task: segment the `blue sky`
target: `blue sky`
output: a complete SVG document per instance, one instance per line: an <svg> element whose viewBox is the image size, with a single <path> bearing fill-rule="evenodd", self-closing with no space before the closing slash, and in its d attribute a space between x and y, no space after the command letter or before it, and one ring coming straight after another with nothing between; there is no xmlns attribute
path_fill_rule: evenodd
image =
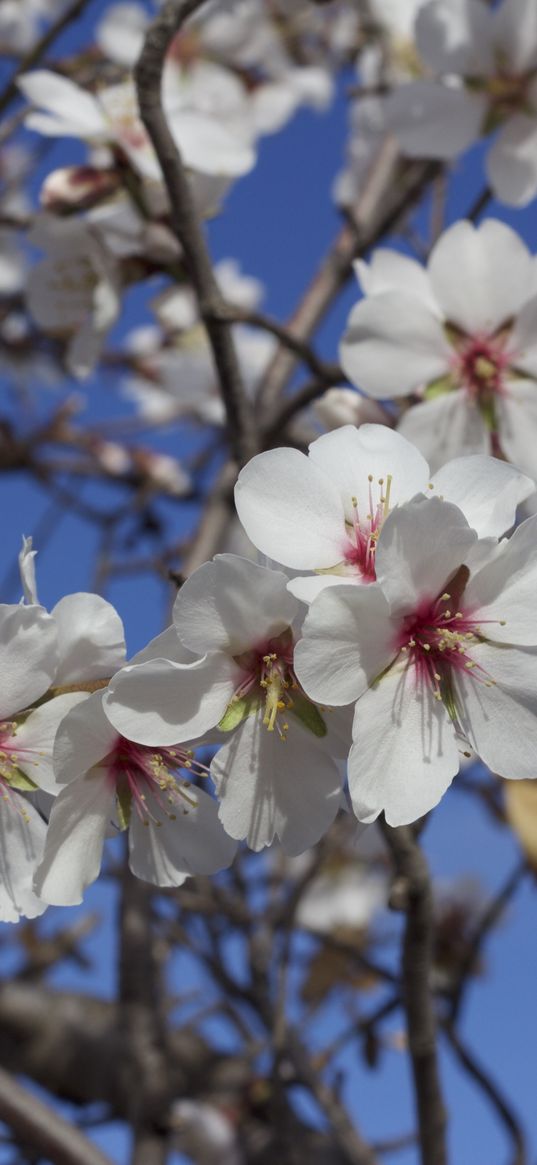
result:
<svg viewBox="0 0 537 1165"><path fill-rule="evenodd" d="M221 215L208 228L213 258L238 257L245 272L260 277L266 286L265 309L283 319L292 309L337 230L338 218L330 198L331 180L342 162L346 130L347 78L331 111L323 116L303 111L281 135L261 141L257 168L234 188ZM498 1080L523 1119L537 1155L537 1119L535 1101L537 1030L537 903L534 882L528 877L502 925L487 944L485 974L470 990L462 1029L472 1047ZM94 528L69 515L50 531L50 505L38 487L18 477L0 479L3 553L0 574L3 601L18 601L19 589L13 566L23 533L47 540L38 562L40 600L49 607L66 592L91 588L96 541ZM473 874L490 894L497 890L517 861L517 845L508 831L492 823L466 794L451 790L427 828L424 843L434 874L444 880ZM349 1054L345 1094L365 1133L383 1138L412 1128L408 1066L400 1052L388 1050L378 1073L368 1072ZM457 1165L492 1165L510 1159L504 1133L471 1082L462 1076L445 1050L441 1058L449 1112L452 1161ZM86 941L96 965L89 975L69 966L56 973L53 984L108 995L114 990L114 928L115 896L108 882L90 888L85 906L61 914L50 909L46 924L53 926L89 908L103 914L102 928ZM162 585L149 576L115 582L108 593L124 619L131 653L141 646L163 626ZM482 150L459 165L451 180L447 220L454 221L472 202L482 182ZM337 357L337 345L356 290L352 285L342 295L319 334L319 348L330 360ZM128 411L106 377L95 377L89 388L87 416L93 420ZM116 343L131 327L148 319L146 303L156 290L156 284L129 297L128 308L113 336ZM537 220L534 206L519 213L494 206L491 211L518 229L532 249L537 251ZM91 1134L118 1165L127 1165L129 1143L123 1130L108 1126ZM94 0L83 23L63 37L61 48L67 52L85 41L97 14L106 7L106 0ZM39 171L40 178L57 164L81 158L81 147L72 141L53 145ZM194 971L179 958L173 970L182 987ZM38 411L53 409L56 397L44 389L36 404ZM407 1150L394 1158L402 1165L415 1165L416 1150ZM102 498L94 487L85 489L84 497L98 505ZM162 436L160 448L174 449L174 432ZM322 1031L303 1034L322 1039ZM181 531L180 511L174 520ZM400 1016L391 1026L401 1028Z"/></svg>

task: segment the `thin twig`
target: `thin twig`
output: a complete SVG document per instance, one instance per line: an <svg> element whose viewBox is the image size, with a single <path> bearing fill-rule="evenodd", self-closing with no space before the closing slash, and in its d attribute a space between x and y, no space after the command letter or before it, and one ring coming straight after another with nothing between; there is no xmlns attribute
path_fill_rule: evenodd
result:
<svg viewBox="0 0 537 1165"><path fill-rule="evenodd" d="M46 1105L33 1093L28 1092L20 1083L0 1067L0 1119L12 1129L19 1143L34 1150L41 1158L45 1158L55 1165L110 1165L109 1159L78 1130Z"/></svg>
<svg viewBox="0 0 537 1165"><path fill-rule="evenodd" d="M48 49L62 32L75 20L80 16L87 5L89 0L75 0L46 31L33 47L23 57L2 93L0 95L0 115L19 94L17 83L18 78L37 64Z"/></svg>
<svg viewBox="0 0 537 1165"><path fill-rule="evenodd" d="M436 1022L431 991L431 972L434 926L434 910L431 881L425 857L411 829L407 827L393 828L382 822L382 831L391 852L400 889L404 894L406 920L404 933L402 959L403 995L409 1048L412 1064L418 1116L420 1155L422 1165L447 1165L447 1153L445 1136L446 1116L438 1071Z"/></svg>
<svg viewBox="0 0 537 1165"><path fill-rule="evenodd" d="M146 128L160 163L171 206L170 215L173 228L183 250L185 261L198 302L200 315L205 324L220 382L222 396L226 411L229 439L235 457L241 466L258 450L254 409L245 391L224 302L215 278L204 235L199 220L191 187L180 154L165 117L161 95L162 73L167 50L184 21L201 6L202 0L167 0L148 30L142 52L134 72L141 118Z"/></svg>
<svg viewBox="0 0 537 1165"><path fill-rule="evenodd" d="M524 1136L519 1123L508 1103L497 1086L463 1041L451 1022L446 1021L443 1025L443 1031L452 1049L463 1067L490 1100L499 1119L504 1125L513 1144L513 1154L508 1165L528 1165L528 1159Z"/></svg>

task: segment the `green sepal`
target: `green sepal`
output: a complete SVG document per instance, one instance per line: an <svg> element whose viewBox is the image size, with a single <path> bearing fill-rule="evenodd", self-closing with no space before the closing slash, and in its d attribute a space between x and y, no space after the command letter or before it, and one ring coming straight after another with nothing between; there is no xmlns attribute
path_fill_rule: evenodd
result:
<svg viewBox="0 0 537 1165"><path fill-rule="evenodd" d="M15 789L26 792L34 792L39 786L19 768L9 768L8 773L2 773L3 778L9 786Z"/></svg>
<svg viewBox="0 0 537 1165"><path fill-rule="evenodd" d="M424 400L431 400L454 390L454 386L451 376L444 376L430 383L425 390L424 395Z"/></svg>
<svg viewBox="0 0 537 1165"><path fill-rule="evenodd" d="M308 731L312 732L313 735L319 738L326 736L327 732L327 728L325 722L316 705L312 703L304 696L300 694L293 694L293 705L285 710L297 718Z"/></svg>
<svg viewBox="0 0 537 1165"><path fill-rule="evenodd" d="M456 724L459 721L455 694L451 678L447 675L442 678L440 686L442 701L452 722Z"/></svg>
<svg viewBox="0 0 537 1165"><path fill-rule="evenodd" d="M132 803L132 795L128 787L127 783L119 780L116 790L116 809L117 823L121 832L128 828L130 822Z"/></svg>
<svg viewBox="0 0 537 1165"><path fill-rule="evenodd" d="M479 410L486 426L491 433L497 432L497 421L495 403L494 399L491 395L488 399L486 397L479 399Z"/></svg>
<svg viewBox="0 0 537 1165"><path fill-rule="evenodd" d="M253 692L243 697L233 698L218 725L219 729L224 732L228 732L232 730L242 723L246 718L252 714L260 707L262 698L259 692Z"/></svg>

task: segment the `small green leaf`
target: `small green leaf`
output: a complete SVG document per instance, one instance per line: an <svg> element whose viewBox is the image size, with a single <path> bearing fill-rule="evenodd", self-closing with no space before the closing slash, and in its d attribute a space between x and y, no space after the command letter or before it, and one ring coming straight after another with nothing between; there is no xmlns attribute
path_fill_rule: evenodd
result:
<svg viewBox="0 0 537 1165"><path fill-rule="evenodd" d="M234 729L259 708L262 697L258 692L254 692L242 697L232 699L218 726L221 731L227 732Z"/></svg>
<svg viewBox="0 0 537 1165"><path fill-rule="evenodd" d="M315 736L319 738L326 736L327 732L327 728L325 722L316 705L312 703L304 696L300 694L293 694L293 704L288 710L290 714L295 716L302 724L306 728Z"/></svg>
<svg viewBox="0 0 537 1165"><path fill-rule="evenodd" d="M30 792L35 791L39 786L34 782L24 772L18 768L10 768L1 776L6 780L10 787L17 789L21 791Z"/></svg>

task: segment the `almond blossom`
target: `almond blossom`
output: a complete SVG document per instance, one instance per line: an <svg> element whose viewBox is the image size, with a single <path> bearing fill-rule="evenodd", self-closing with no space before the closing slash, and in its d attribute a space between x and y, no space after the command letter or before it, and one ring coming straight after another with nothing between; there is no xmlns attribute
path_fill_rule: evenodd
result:
<svg viewBox="0 0 537 1165"><path fill-rule="evenodd" d="M474 569L470 566L477 537L458 508L450 503L419 497L395 510L385 521L377 546L377 583L369 587L338 587L324 591L311 605L295 655L295 667L300 683L312 699L335 705L354 704L353 741L348 764L349 789L358 820L373 821L383 810L390 825L404 825L422 816L438 802L460 767L460 753L472 750L495 772L507 778L534 777L537 740L537 639L533 597L537 580L536 519L530 519Z"/></svg>
<svg viewBox="0 0 537 1165"><path fill-rule="evenodd" d="M419 79L397 88L386 102L387 120L405 154L415 157L454 158L482 136L499 130L486 162L488 177L495 194L506 203L519 206L528 204L537 194L537 15L534 0L505 0L494 7L483 0L429 0L418 13L415 26L416 46L424 67L433 75L433 79Z"/></svg>
<svg viewBox="0 0 537 1165"><path fill-rule="evenodd" d="M498 538L514 524L517 504L534 492L534 482L503 462L481 456L454 459L431 478L429 468L419 451L399 434L381 425L362 425L358 430L349 424L320 437L310 445L308 456L289 448L269 450L253 458L240 473L235 489L236 510L250 540L268 557L298 571L316 572L308 577L293 578L288 585L291 592L306 603L327 586L375 582L376 574L376 553L379 536L390 511L418 493L436 494L458 504L482 538Z"/></svg>
<svg viewBox="0 0 537 1165"><path fill-rule="evenodd" d="M353 382L376 399L419 392L423 401L405 412L399 429L422 450L434 468L462 452L500 452L530 475L537 476L536 440L537 410L537 350L534 340L537 305L537 262L517 234L502 222L490 219L477 226L463 220L444 232L432 250L427 269L410 258L389 250L377 250L370 265L359 261L355 268L365 296L352 310L340 350L343 367Z"/></svg>
<svg viewBox="0 0 537 1165"><path fill-rule="evenodd" d="M52 793L57 790L52 765L52 748L56 730L62 718L81 697L79 693L66 693L50 700L33 710L50 688L56 677L58 665L58 631L54 620L41 606L0 604L0 664L3 680L0 702L0 796L2 804L0 814L0 920L14 922L22 915L33 918L45 909L45 904L33 893L32 884L36 866L42 856L46 830L45 820L28 797L37 789Z"/></svg>
<svg viewBox="0 0 537 1165"><path fill-rule="evenodd" d="M183 771L190 778L206 772L197 764L189 747L150 749L119 736L105 715L102 692L96 692L64 717L55 739L54 768L61 791L52 808L43 859L36 873L36 889L45 902L60 905L80 903L85 887L99 875L104 844L112 820L118 829L128 829L130 868L137 877L160 886L180 886L191 873L212 873L230 864L236 847L219 824L216 803L208 794L177 774Z"/></svg>
<svg viewBox="0 0 537 1165"><path fill-rule="evenodd" d="M162 659L123 669L112 681L105 699L106 713L113 725L128 738L147 745L167 746L218 729L229 737L210 765L220 801L219 816L227 832L257 850L271 843L276 833L288 853L299 853L317 841L334 819L340 805L341 775L332 754L344 755L348 747L345 724L329 728L319 707L306 698L295 678L293 658L299 603L288 593L286 576L232 555L220 555L194 572L181 589L174 605L174 624L180 645L198 657L191 665Z"/></svg>
<svg viewBox="0 0 537 1165"><path fill-rule="evenodd" d="M17 84L28 100L42 112L31 112L25 121L28 127L48 136L64 136L77 137L93 145L103 145L120 151L144 178L160 181L160 166L139 115L134 83L130 80L100 90L95 96L67 78L48 70L36 70L19 78ZM207 75L202 79L196 75L191 84L181 84L169 71L165 72L163 94L168 123L187 166L206 174L237 176L248 172L254 164L255 155L251 146L251 130L244 107L242 86L225 70L219 70L217 76L211 71L210 110L199 106L201 96L205 100ZM233 112L233 124L229 129L226 123Z"/></svg>

